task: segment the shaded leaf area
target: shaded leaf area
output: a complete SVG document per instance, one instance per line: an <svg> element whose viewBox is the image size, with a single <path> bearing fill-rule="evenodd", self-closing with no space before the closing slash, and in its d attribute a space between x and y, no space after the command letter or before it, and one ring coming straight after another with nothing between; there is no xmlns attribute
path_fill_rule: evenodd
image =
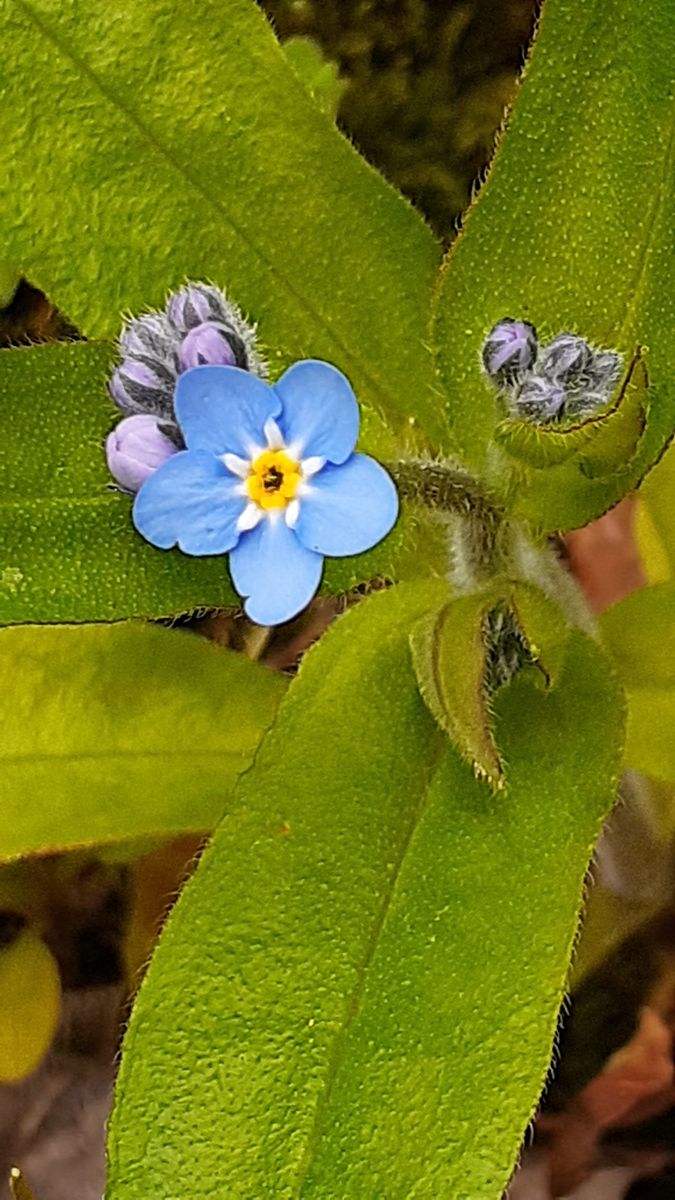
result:
<svg viewBox="0 0 675 1200"><path fill-rule="evenodd" d="M339 123L365 155L424 212L441 238L449 238L470 199L472 184L491 156L495 132L512 97L526 42L531 36L536 4L533 0L452 0L370 0L366 7L357 0L262 0L281 39L302 35L315 38L340 68L344 92L338 113Z"/></svg>
<svg viewBox="0 0 675 1200"><path fill-rule="evenodd" d="M3 819L0 835L0 858L86 844L212 828L231 797L234 781L250 764L262 736L272 722L285 685L284 678L251 661L188 634L137 624L65 627L29 626L0 630L0 669L3 679L13 682L0 696L0 719L3 731L0 772Z"/></svg>
<svg viewBox="0 0 675 1200"><path fill-rule="evenodd" d="M640 590L609 608L600 620L601 633L618 665L628 697L628 717L625 756L626 765L661 780L675 782L675 742L672 735L675 724L675 587L665 583Z"/></svg>
<svg viewBox="0 0 675 1200"><path fill-rule="evenodd" d="M402 434L411 415L436 439L444 438L444 419L432 392L431 362L425 340L428 297L438 263L438 245L419 217L360 157L320 111L286 59L262 13L248 0L230 0L225 17L216 7L202 12L197 22L186 8L153 0L142 7L127 1L113 11L101 0L55 4L48 0L8 0L2 29L0 83L18 103L7 105L0 163L6 179L3 252L60 307L86 337L107 337L118 333L120 311L162 306L167 292L189 278L215 280L256 320L275 367L305 356L324 358L343 368L361 395Z"/></svg>
<svg viewBox="0 0 675 1200"><path fill-rule="evenodd" d="M506 315L532 321L544 340L563 330L580 333L599 346L621 350L627 365L642 344L648 383L646 428L624 474L597 478L576 460L542 470L522 469L512 498L516 512L544 531L578 526L599 515L638 483L672 436L675 412L667 345L673 322L671 210L672 170L671 11L666 0L645 8L638 0L627 0L608 21L601 0L581 6L570 0L544 6L540 30L505 137L477 206L470 211L463 233L449 252L438 297L436 331L441 376L448 393L448 411L459 452L470 465L481 466L499 418L499 407L477 367L477 351L490 326ZM506 489L513 476L509 460L492 454L489 468Z"/></svg>
<svg viewBox="0 0 675 1200"><path fill-rule="evenodd" d="M0 623L47 621L55 622L113 620L130 616L155 617L171 616L203 607L218 608L240 603L230 584L226 556L200 558L154 548L135 531L131 519L131 497L112 489L103 449L104 439L120 415L106 399L105 382L110 370L112 347L102 343L79 343L10 350L0 353L0 386L3 396L0 412ZM331 592L345 591L375 576L395 574L397 561L417 560L416 548L422 537L418 518L406 516L386 540L367 554L350 559L330 560L323 585Z"/></svg>
<svg viewBox="0 0 675 1200"><path fill-rule="evenodd" d="M613 798L620 750L621 703L601 652L582 635L572 632L558 686L543 695L526 670L496 698L494 737L508 767L508 792L496 798L476 779L435 724L418 693L407 642L411 625L444 600L444 587L406 585L370 598L339 620L307 657L230 811L166 927L130 1022L111 1131L109 1200L145 1198L149 1193L333 1197L338 1178L342 1197L451 1195L458 1200L498 1200L508 1179L519 1142L546 1073L590 848Z"/></svg>

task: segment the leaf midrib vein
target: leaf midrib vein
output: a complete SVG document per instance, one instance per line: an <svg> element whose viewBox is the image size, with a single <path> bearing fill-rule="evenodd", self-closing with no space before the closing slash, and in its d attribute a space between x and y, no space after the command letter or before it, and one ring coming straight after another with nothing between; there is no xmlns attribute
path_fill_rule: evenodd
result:
<svg viewBox="0 0 675 1200"><path fill-rule="evenodd" d="M300 293L292 282L259 246L246 227L232 214L231 207L225 207L206 190L188 167L175 158L171 150L158 139L152 128L148 126L118 97L108 89L93 69L82 59L64 41L34 10L26 0L14 0L15 4L23 10L45 39L51 42L61 54L89 79L107 103L122 114L126 119L170 166L191 185L207 204L229 223L236 233L288 291L300 309L306 311L314 322L328 333L346 359L354 364L363 378L384 403L384 409L388 405L403 417L396 403L359 357L350 350L328 320Z"/></svg>
<svg viewBox="0 0 675 1200"><path fill-rule="evenodd" d="M636 269L635 282L629 293L630 298L621 327L622 338L628 340L639 302L643 297L645 281L648 275L648 266L655 247L653 239L654 233L659 223L668 190L667 185L672 172L675 147L675 106L671 105L671 119L669 125L669 134L663 158L663 167L662 174L645 223L646 235L643 241L642 252Z"/></svg>
<svg viewBox="0 0 675 1200"><path fill-rule="evenodd" d="M329 1107L334 1086L341 1066L349 1032L358 1015L367 985L369 971L373 961L394 900L397 894L401 874L410 848L427 806L430 787L437 770L442 751L448 739L437 729L435 747L423 764L421 772L422 780L420 800L412 816L396 862L377 913L361 962L357 968L357 980L347 1004L345 1017L333 1043L333 1048L322 1089L317 1099L314 1120L298 1175L298 1180L294 1193L294 1200L300 1200L322 1133L325 1115Z"/></svg>
<svg viewBox="0 0 675 1200"><path fill-rule="evenodd" d="M101 762L111 760L148 760L189 758L194 759L226 759L249 761L245 750L235 751L223 749L203 750L191 746L177 749L88 751L48 752L32 752L21 754L0 754L0 774L4 766L24 763L28 764L49 763Z"/></svg>

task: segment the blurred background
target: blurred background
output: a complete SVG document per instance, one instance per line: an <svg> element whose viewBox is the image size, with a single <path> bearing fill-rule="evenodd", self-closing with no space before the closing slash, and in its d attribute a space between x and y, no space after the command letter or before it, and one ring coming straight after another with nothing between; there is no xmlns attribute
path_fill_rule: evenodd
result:
<svg viewBox="0 0 675 1200"><path fill-rule="evenodd" d="M0 867L0 1200L9 1200L9 1168L18 1163L38 1200L99 1200L104 1187L104 1133L121 1030L135 989L169 906L198 857L201 839L183 838L167 844L137 844L42 858ZM675 1197L675 1089L672 1072L675 1019L674 791L668 783L630 774L622 782L620 803L605 829L588 881L588 904L572 975L570 999L561 1017L551 1075L509 1194L513 1200L541 1200L565 1196L579 1200L657 1200ZM408 197L447 245L456 237L465 211L482 180L534 34L539 4L533 0L267 0L263 5L292 63L320 104L371 163ZM601 520L558 545L596 613L640 586L671 577L662 535L670 496L675 496L675 465L671 451L654 475L644 498L626 501ZM0 344L4 346L78 335L42 294L0 262ZM340 604L317 600L308 614L275 633L263 655L270 665L291 672L303 650L333 618ZM196 632L240 649L250 633L241 619L215 614L191 623Z"/></svg>

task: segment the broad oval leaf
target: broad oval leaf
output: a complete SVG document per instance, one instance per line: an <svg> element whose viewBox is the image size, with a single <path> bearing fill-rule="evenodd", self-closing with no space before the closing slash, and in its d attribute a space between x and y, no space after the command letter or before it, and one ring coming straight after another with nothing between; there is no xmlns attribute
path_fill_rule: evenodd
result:
<svg viewBox="0 0 675 1200"><path fill-rule="evenodd" d="M478 351L491 326L506 315L531 320L544 341L564 329L580 333L599 346L621 350L628 365L641 345L650 382L646 429L628 470L617 477L587 478L576 460L542 471L526 471L512 494L517 512L543 531L578 526L599 515L639 482L673 434L675 411L670 344L674 317L672 213L673 177L672 11L669 0L657 0L646 9L641 0L621 0L608 19L606 0L549 0L542 12L539 31L516 103L489 177L447 258L438 295L436 333L440 368L457 450L469 465L479 470L488 458L490 469L508 490L509 460L488 450L499 418L493 392L478 371Z"/></svg>
<svg viewBox="0 0 675 1200"><path fill-rule="evenodd" d="M429 434L442 440L445 424L434 393L425 317L441 251L420 217L361 158L316 105L290 65L254 0L229 0L226 8L203 6L198 15L177 0L120 0L112 10L105 0L5 0L0 38L0 85L5 96L0 168L4 182L2 251L51 297L85 336L107 338L119 333L120 313L159 306L186 277L217 281L256 322L275 364L305 357L326 358L344 370L361 396L407 439L410 416Z"/></svg>
<svg viewBox="0 0 675 1200"><path fill-rule="evenodd" d="M544 694L523 674L496 697L496 742L509 764L510 789L497 799L475 779L434 722L419 695L407 645L410 626L443 600L444 588L424 584L381 592L339 620L309 655L213 843L173 912L140 993L127 1036L109 1138L110 1178L107 1200L145 1200L150 1195L321 1197L408 1196L468 1196L499 1200L545 1076L577 922L588 855L615 788L621 737L621 700L605 658L590 640L572 631L558 687Z"/></svg>
<svg viewBox="0 0 675 1200"><path fill-rule="evenodd" d="M219 648L192 634L132 623L107 626L23 626L0 630L0 728L0 794L3 820L0 829L0 859L71 846L211 829L223 814L237 776L248 768L262 736L272 722L285 685L284 678L234 652Z"/></svg>

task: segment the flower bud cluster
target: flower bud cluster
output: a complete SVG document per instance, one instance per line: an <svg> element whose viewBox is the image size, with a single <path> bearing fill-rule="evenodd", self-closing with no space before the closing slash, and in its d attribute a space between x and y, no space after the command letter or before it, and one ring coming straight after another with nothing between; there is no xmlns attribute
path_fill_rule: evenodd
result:
<svg viewBox="0 0 675 1200"><path fill-rule="evenodd" d="M557 335L546 345L540 346L536 331L528 322L505 317L491 329L484 342L482 350L482 365L487 376L503 393L511 416L538 425L578 422L594 414L608 402L620 376L622 360L617 352L593 349L583 337L565 332Z"/></svg>
<svg viewBox="0 0 675 1200"><path fill-rule="evenodd" d="M183 372L200 365L219 365L236 366L264 378L268 372L256 348L255 331L244 319L238 308L215 286L191 282L170 297L163 312L151 312L128 321L119 339L121 362L115 369L109 383L110 396L125 416L106 441L106 456L111 473L123 489L134 493L159 464L184 445L174 412L174 395L177 379Z"/></svg>

